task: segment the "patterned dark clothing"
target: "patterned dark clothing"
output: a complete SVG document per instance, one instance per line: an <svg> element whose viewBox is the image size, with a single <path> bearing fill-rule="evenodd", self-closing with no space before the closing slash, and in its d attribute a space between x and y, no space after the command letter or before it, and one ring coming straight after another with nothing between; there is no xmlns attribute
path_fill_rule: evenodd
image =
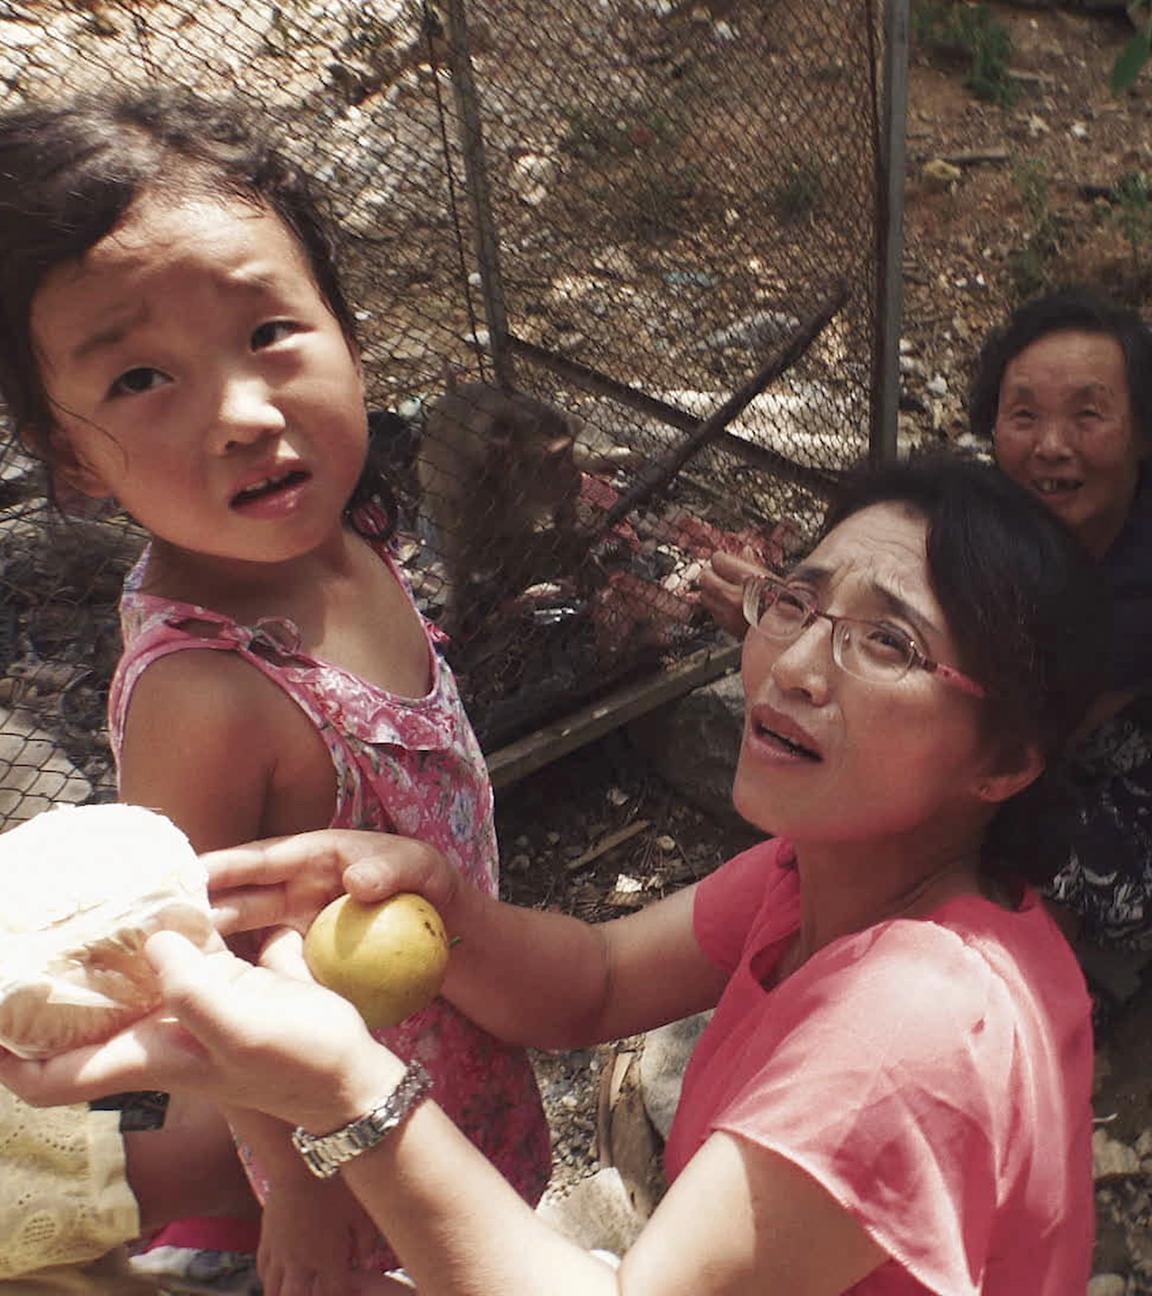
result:
<svg viewBox="0 0 1152 1296"><path fill-rule="evenodd" d="M1076 796L1075 819L1066 860L1048 894L1075 911L1083 920L1085 936L1098 943L1152 949L1152 472L1144 471L1125 527L1101 562L1114 598L1110 689L1141 694L1131 704L1087 735L1070 754L1069 771Z"/></svg>

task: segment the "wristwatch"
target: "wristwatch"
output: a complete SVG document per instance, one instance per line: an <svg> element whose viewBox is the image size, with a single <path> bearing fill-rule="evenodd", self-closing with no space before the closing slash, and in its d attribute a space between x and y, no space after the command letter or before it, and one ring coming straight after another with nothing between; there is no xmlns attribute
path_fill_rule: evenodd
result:
<svg viewBox="0 0 1152 1296"><path fill-rule="evenodd" d="M332 1177L343 1164L375 1146L391 1131L399 1127L430 1091L433 1081L420 1061L411 1061L396 1087L361 1117L326 1135L314 1136L298 1126L291 1135L293 1144L313 1174L324 1179Z"/></svg>

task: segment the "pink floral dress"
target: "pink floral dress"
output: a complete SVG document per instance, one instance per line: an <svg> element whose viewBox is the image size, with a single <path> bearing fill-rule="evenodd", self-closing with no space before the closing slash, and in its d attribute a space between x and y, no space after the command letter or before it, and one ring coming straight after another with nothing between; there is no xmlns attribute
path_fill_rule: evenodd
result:
<svg viewBox="0 0 1152 1296"><path fill-rule="evenodd" d="M286 692L310 719L328 747L336 773L337 793L331 827L388 831L417 838L436 846L465 877L487 894L496 894L498 857L492 810L492 793L484 760L460 700L452 672L435 649L440 633L422 618L434 671L430 694L417 700L393 695L340 668L301 652L297 627L288 619L265 619L249 627L206 608L139 592L150 555L146 551L126 581L120 609L125 649L113 681L109 707L113 749L119 759L131 692L146 667L169 653L193 649L236 652ZM540 1198L550 1170L550 1138L535 1079L525 1052L495 1039L440 998L397 1027L377 1032L377 1037L404 1060L419 1058L434 1078L434 1097L451 1118L531 1205ZM370 542L405 590L408 586L382 541ZM268 1186L258 1167L249 1167L257 1192L264 1199ZM382 1249L380 1266L390 1269L397 1261Z"/></svg>

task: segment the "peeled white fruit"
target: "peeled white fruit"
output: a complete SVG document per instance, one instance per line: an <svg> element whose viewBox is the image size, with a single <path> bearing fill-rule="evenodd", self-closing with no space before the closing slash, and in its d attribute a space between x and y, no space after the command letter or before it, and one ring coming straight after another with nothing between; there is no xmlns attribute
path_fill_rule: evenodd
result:
<svg viewBox="0 0 1152 1296"><path fill-rule="evenodd" d="M99 1042L155 1007L160 1001L155 977L142 950L145 942L156 930L175 930L204 947L213 933L205 870L184 834L162 815L137 807L112 804L52 809L0 835L0 1045L24 1058L43 1058L85 1044Z"/></svg>

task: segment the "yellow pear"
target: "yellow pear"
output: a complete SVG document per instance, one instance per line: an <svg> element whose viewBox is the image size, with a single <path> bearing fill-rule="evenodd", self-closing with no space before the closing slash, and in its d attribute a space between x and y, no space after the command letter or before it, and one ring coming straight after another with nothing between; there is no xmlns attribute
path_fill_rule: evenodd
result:
<svg viewBox="0 0 1152 1296"><path fill-rule="evenodd" d="M429 1004L438 995L446 970L450 945L439 913L424 897L414 893L398 893L379 903L363 904L344 894L317 914L304 939L304 957L316 981L351 1001L372 1030L395 1025Z"/></svg>

